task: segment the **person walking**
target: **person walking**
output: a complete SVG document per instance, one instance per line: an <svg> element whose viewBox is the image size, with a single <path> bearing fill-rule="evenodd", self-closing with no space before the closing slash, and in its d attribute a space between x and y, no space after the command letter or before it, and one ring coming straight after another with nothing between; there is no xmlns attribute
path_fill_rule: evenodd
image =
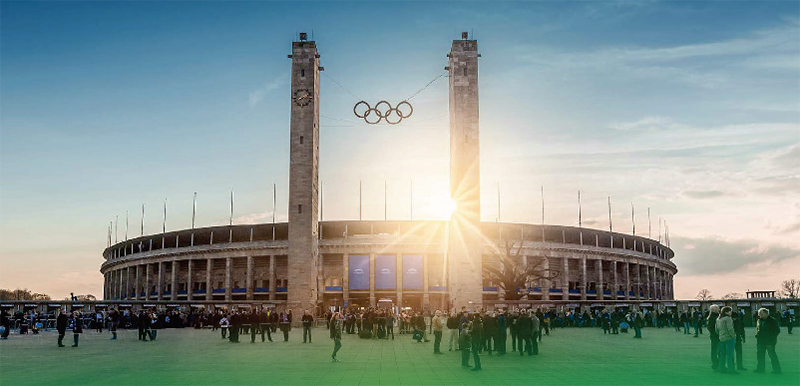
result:
<svg viewBox="0 0 800 386"><path fill-rule="evenodd" d="M341 341L342 337L341 314L340 312L334 312L331 320L329 324L330 332L330 337L334 342L334 347L331 358L333 362L338 362L337 354L342 346Z"/></svg>
<svg viewBox="0 0 800 386"><path fill-rule="evenodd" d="M497 346L497 318L495 312L490 312L484 319L483 328L484 326L483 348L487 351L488 355L492 355L492 351L498 351Z"/></svg>
<svg viewBox="0 0 800 386"><path fill-rule="evenodd" d="M644 324L644 319L643 315L641 311L636 311L636 309L633 313L633 325L635 332L634 338L636 338L641 339L642 337L641 330Z"/></svg>
<svg viewBox="0 0 800 386"><path fill-rule="evenodd" d="M219 324L221 332L221 337L222 339L226 339L228 330L230 325L230 322L227 316L228 315L222 315L221 320L220 318Z"/></svg>
<svg viewBox="0 0 800 386"><path fill-rule="evenodd" d="M113 336L109 340L117 340L117 328L119 324L120 316L119 312L114 308L112 307L110 312L108 316L109 324L108 328L111 332Z"/></svg>
<svg viewBox="0 0 800 386"><path fill-rule="evenodd" d="M386 337L387 341L389 339L389 335L391 335L391 339L394 340L394 332L395 316L394 312L389 312L385 319L386 327Z"/></svg>
<svg viewBox="0 0 800 386"><path fill-rule="evenodd" d="M66 315L62 309L56 319L56 329L58 333L58 347L65 347L63 341L68 323L68 319Z"/></svg>
<svg viewBox="0 0 800 386"><path fill-rule="evenodd" d="M468 320L461 322L460 326L459 343L461 353L462 367L466 368L473 367L469 364L470 350L471 335L472 323Z"/></svg>
<svg viewBox="0 0 800 386"><path fill-rule="evenodd" d="M435 315L432 320L432 328L434 335L434 354L444 354L440 350L441 343L442 339L443 330L446 324L446 319L442 316L442 312L439 310L435 310Z"/></svg>
<svg viewBox="0 0 800 386"><path fill-rule="evenodd" d="M82 323L79 312L75 312L72 317L71 324L72 329L73 333L74 343L71 347L78 347L80 334L83 332Z"/></svg>
<svg viewBox="0 0 800 386"><path fill-rule="evenodd" d="M719 366L721 374L722 373L740 374L734 369L734 349L736 338L736 333L731 315L732 309L726 306L722 308L721 316L716 320L715 329L718 335L720 341L719 348Z"/></svg>
<svg viewBox="0 0 800 386"><path fill-rule="evenodd" d="M718 371L719 367L719 344L720 342L718 333L716 331L716 321L719 316L720 309L718 305L712 305L708 308L710 313L708 317L707 326L709 330L709 334L711 343L711 363L713 371Z"/></svg>
<svg viewBox="0 0 800 386"><path fill-rule="evenodd" d="M448 351L453 351L454 345L458 350L458 325L459 327L458 319L455 313L452 311L447 319L446 325L448 329L449 338L448 341Z"/></svg>
<svg viewBox="0 0 800 386"><path fill-rule="evenodd" d="M507 330L506 323L506 319L504 313L501 311L497 317L497 327L495 347L499 354L497 355L505 355L506 353Z"/></svg>
<svg viewBox="0 0 800 386"><path fill-rule="evenodd" d="M769 354L773 371L772 374L781 374L781 367L775 349L777 342L777 337L780 333L780 328L777 320L769 315L769 310L761 307L758 311L758 317L756 333L757 345L757 367L755 373L765 373L765 352Z"/></svg>
<svg viewBox="0 0 800 386"><path fill-rule="evenodd" d="M743 344L746 340L742 317L739 313L735 312L731 316L733 321L734 329L736 336L736 340L734 348L735 351L737 371L744 371L748 370L743 366Z"/></svg>
<svg viewBox="0 0 800 386"><path fill-rule="evenodd" d="M303 343L306 343L306 336L308 339L308 343L311 343L311 329L313 321L314 320L309 311L305 310L303 315L301 319L303 331Z"/></svg>

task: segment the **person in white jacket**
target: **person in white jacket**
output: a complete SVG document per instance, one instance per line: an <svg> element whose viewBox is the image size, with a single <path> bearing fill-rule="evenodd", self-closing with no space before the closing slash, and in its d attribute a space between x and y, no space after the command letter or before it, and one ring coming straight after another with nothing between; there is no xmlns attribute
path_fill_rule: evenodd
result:
<svg viewBox="0 0 800 386"><path fill-rule="evenodd" d="M223 317L221 318L219 323L221 328L221 335L222 339L225 339L227 334L230 323L228 318L227 315L223 315Z"/></svg>
<svg viewBox="0 0 800 386"><path fill-rule="evenodd" d="M731 316L732 308L727 306L722 308L721 316L716 321L716 332L718 333L720 342L719 349L719 369L721 373L725 373L738 374L734 366L734 350L736 339L736 334Z"/></svg>

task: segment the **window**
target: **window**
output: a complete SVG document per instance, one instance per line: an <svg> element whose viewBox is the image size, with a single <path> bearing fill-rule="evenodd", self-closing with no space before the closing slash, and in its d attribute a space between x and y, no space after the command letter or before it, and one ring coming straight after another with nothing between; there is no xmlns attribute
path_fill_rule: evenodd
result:
<svg viewBox="0 0 800 386"><path fill-rule="evenodd" d="M468 75L468 71L466 67L464 67L463 70L463 75L466 76Z"/></svg>
<svg viewBox="0 0 800 386"><path fill-rule="evenodd" d="M302 213L302 205L300 204L298 204L298 213Z"/></svg>
<svg viewBox="0 0 800 386"><path fill-rule="evenodd" d="M299 143L302 144L303 144L304 140L304 136L300 136L299 139Z"/></svg>
<svg viewBox="0 0 800 386"><path fill-rule="evenodd" d="M305 71L306 70L302 69L300 71L300 76L303 77L305 76Z"/></svg>

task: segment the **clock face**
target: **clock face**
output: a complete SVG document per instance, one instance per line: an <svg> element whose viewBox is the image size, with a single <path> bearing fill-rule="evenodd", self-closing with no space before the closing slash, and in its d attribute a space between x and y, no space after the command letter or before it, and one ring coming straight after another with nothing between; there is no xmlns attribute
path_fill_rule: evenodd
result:
<svg viewBox="0 0 800 386"><path fill-rule="evenodd" d="M299 106L305 106L309 104L313 98L313 96L310 91L311 90L305 89L299 89L295 91L293 97L294 103Z"/></svg>

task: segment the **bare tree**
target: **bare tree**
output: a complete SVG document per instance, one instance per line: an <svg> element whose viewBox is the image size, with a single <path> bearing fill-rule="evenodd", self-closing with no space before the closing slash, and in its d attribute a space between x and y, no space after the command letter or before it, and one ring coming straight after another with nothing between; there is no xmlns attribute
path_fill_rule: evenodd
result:
<svg viewBox="0 0 800 386"><path fill-rule="evenodd" d="M797 298L800 293L800 279L791 279L785 280L781 283L781 291L783 296L789 298L793 299Z"/></svg>
<svg viewBox="0 0 800 386"><path fill-rule="evenodd" d="M33 293L27 289L18 289L12 290L4 289L0 289L0 300L49 300L51 299L49 295L37 293Z"/></svg>
<svg viewBox="0 0 800 386"><path fill-rule="evenodd" d="M712 297L711 292L707 289L701 289L696 296L696 299L703 300L708 300L712 299Z"/></svg>
<svg viewBox="0 0 800 386"><path fill-rule="evenodd" d="M528 259L527 265L521 264L520 254L522 243L515 247L514 243L505 240L503 249L494 251L494 253L499 263L497 267L488 266L484 267L484 271L491 280L497 283L499 292L505 294L505 300L518 300L526 296L529 283L535 282L543 279L547 280L551 280L555 278L559 275L558 271L544 268L544 259Z"/></svg>
<svg viewBox="0 0 800 386"><path fill-rule="evenodd" d="M728 293L721 298L727 300L732 299L742 299L746 297L741 293L733 292L732 293Z"/></svg>

